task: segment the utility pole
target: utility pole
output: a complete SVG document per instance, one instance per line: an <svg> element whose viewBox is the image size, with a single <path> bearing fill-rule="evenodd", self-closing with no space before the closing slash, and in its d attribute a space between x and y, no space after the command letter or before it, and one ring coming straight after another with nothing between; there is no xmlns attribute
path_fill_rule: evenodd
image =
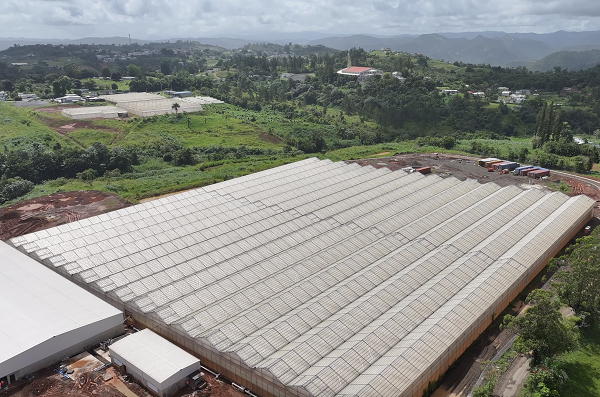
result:
<svg viewBox="0 0 600 397"><path fill-rule="evenodd" d="M129 35L129 46L131 46L131 36L129 33L128 37Z"/></svg>

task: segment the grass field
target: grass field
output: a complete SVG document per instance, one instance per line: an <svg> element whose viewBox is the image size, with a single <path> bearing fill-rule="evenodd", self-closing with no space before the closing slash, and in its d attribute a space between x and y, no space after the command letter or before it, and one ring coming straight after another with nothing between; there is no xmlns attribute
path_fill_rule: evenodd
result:
<svg viewBox="0 0 600 397"><path fill-rule="evenodd" d="M56 133L42 123L37 120L32 110L15 108L8 104L0 102L0 149L5 149L12 150L19 149L34 143L40 143L48 147L52 147L57 142L63 145L75 146L72 141Z"/></svg>
<svg viewBox="0 0 600 397"><path fill-rule="evenodd" d="M96 190L112 192L134 203L144 198L205 186L228 179L241 176L304 159L311 156L304 155L297 157L250 157L238 160L227 160L211 162L205 162L192 166L176 167L155 158L141 158L142 164L134 167L134 172L114 177L99 177L90 182L73 179L50 181L36 186L34 190L25 196L2 205L8 205L15 202L58 192L84 190Z"/></svg>
<svg viewBox="0 0 600 397"><path fill-rule="evenodd" d="M565 355L562 359L565 363L564 368L569 377L569 381L560 391L561 397L600 397L600 325L597 321L594 326L588 328L582 329L581 335L580 346L577 350Z"/></svg>

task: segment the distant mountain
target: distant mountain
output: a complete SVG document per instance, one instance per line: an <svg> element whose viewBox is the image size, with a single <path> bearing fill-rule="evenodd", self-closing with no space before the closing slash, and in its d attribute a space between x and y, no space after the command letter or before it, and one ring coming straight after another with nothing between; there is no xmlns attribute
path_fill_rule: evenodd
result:
<svg viewBox="0 0 600 397"><path fill-rule="evenodd" d="M559 31L547 34L525 33L507 33L500 31L486 31L482 32L470 32L388 36L360 34L348 35L342 34L331 36L318 32L271 32L250 36L231 35L227 37L213 37L154 40L131 39L132 43L166 42L167 41L188 40L229 49L241 48L247 44L262 43L316 45L321 45L340 50L347 50L354 47L369 50L388 48L395 51L424 54L432 58L451 62L458 61L468 63L510 67L531 65L538 70L547 70L557 66L565 67L573 70L595 65L596 59L593 50L600 50L600 31L573 32ZM0 51L15 45L54 44L112 44L121 45L130 43L128 37L88 37L74 40L11 38L0 38ZM566 59L570 55L572 59Z"/></svg>
<svg viewBox="0 0 600 397"><path fill-rule="evenodd" d="M359 35L343 37L333 37L310 41L311 45L321 44L330 47L342 50L346 50L355 47L361 47L366 50L372 50L382 48L389 48L394 51L423 54L431 58L444 60L452 62L457 61L476 64L488 64L499 66L513 65L517 63L524 64L542 58L555 50L546 43L525 38L518 38L506 34L495 38L478 35L472 38L458 37L449 37L439 34L425 34L415 37L380 38L364 35Z"/></svg>
<svg viewBox="0 0 600 397"><path fill-rule="evenodd" d="M544 71L553 70L555 66L574 71L591 68L600 64L600 50L596 49L578 52L572 51L562 51L553 53L529 65L528 68L535 71Z"/></svg>
<svg viewBox="0 0 600 397"><path fill-rule="evenodd" d="M17 38L0 38L0 51L4 50L13 46L16 44L22 46L26 45L47 44L59 45L80 44L87 44L108 45L112 44L117 45L121 45L128 44L130 39L127 37L87 37L80 39L73 40L63 39L39 39ZM143 44L153 42L151 41L131 38L131 43Z"/></svg>

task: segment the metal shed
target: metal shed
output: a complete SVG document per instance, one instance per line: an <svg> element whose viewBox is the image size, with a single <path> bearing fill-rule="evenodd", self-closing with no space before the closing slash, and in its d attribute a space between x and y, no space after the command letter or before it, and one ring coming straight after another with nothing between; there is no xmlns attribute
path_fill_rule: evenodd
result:
<svg viewBox="0 0 600 397"><path fill-rule="evenodd" d="M530 165L525 165L527 166L522 166L515 168L513 172L515 176L516 175L520 175L520 172L527 169L534 168L535 168L534 166Z"/></svg>
<svg viewBox="0 0 600 397"><path fill-rule="evenodd" d="M487 162L491 161L500 160L496 158L484 158L486 159L482 159L478 160L477 164L482 167L486 165Z"/></svg>
<svg viewBox="0 0 600 397"><path fill-rule="evenodd" d="M538 179L545 176L550 176L550 170L544 169L540 169L528 173L527 175L528 177Z"/></svg>
<svg viewBox="0 0 600 397"><path fill-rule="evenodd" d="M110 346L110 354L112 363L120 367L125 365L125 371L131 375L160 397L168 397L184 387L188 376L195 372L200 370L200 360L148 329L144 329L120 340Z"/></svg>
<svg viewBox="0 0 600 397"><path fill-rule="evenodd" d="M0 241L0 321L0 379L6 377L9 382L13 381L47 366L57 363L63 358L77 354L106 339L118 336L124 332L122 312L119 310L5 243Z"/></svg>
<svg viewBox="0 0 600 397"><path fill-rule="evenodd" d="M525 169L520 171L520 175L522 176L526 176L531 172L532 172L542 169L538 167L533 167L531 168Z"/></svg>
<svg viewBox="0 0 600 397"><path fill-rule="evenodd" d="M494 168L498 170L503 170L505 169L512 170L518 167L519 167L520 164L515 162L502 162L504 163L500 163L494 164Z"/></svg>

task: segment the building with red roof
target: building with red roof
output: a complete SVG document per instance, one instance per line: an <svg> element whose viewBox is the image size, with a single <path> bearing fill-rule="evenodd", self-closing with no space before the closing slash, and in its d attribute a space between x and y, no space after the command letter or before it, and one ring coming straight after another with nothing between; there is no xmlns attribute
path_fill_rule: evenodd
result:
<svg viewBox="0 0 600 397"><path fill-rule="evenodd" d="M373 68L367 67L351 66L344 69L339 70L337 73L342 75L355 76L359 77L359 81L371 76L376 75L382 75L383 71Z"/></svg>

